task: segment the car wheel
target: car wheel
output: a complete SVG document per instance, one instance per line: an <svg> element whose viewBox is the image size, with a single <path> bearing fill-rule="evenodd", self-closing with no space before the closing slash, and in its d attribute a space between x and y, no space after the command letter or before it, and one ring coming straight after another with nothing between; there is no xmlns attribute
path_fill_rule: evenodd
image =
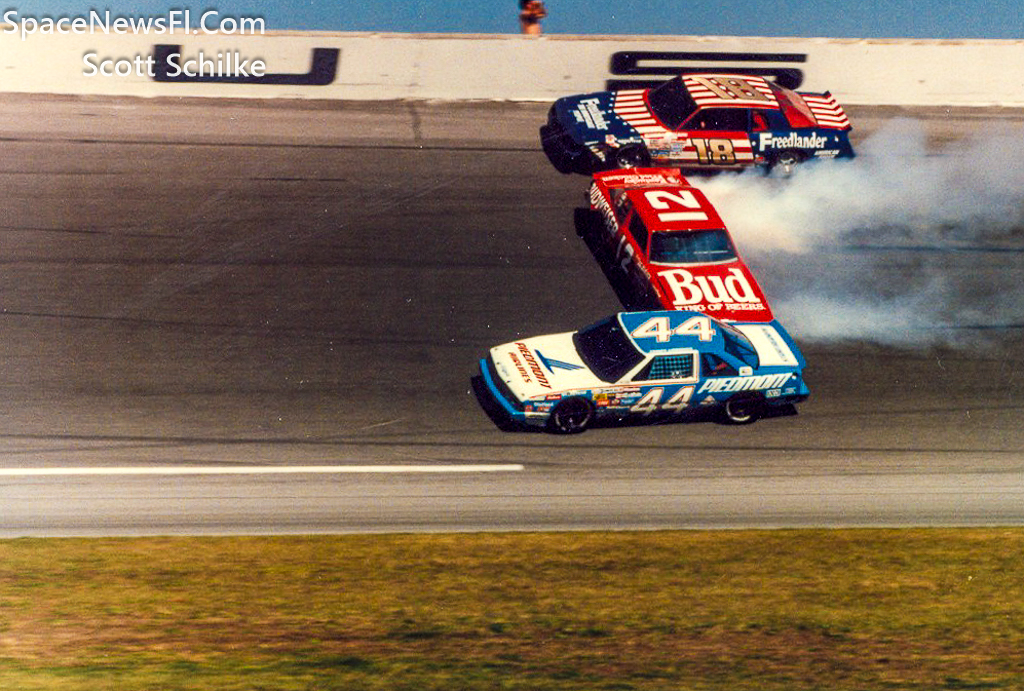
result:
<svg viewBox="0 0 1024 691"><path fill-rule="evenodd" d="M777 171L784 176L788 176L792 174L796 167L803 159L800 154L792 151L783 151L774 157L769 167L769 171Z"/></svg>
<svg viewBox="0 0 1024 691"><path fill-rule="evenodd" d="M738 425L749 424L754 422L761 417L763 410L763 403L761 399L757 397L747 396L734 396L726 401L723 410L723 415L726 422L730 424Z"/></svg>
<svg viewBox="0 0 1024 691"><path fill-rule="evenodd" d="M574 225L577 236L581 238L589 237L597 226L601 221L600 214L593 210L588 208L576 208L574 211Z"/></svg>
<svg viewBox="0 0 1024 691"><path fill-rule="evenodd" d="M548 427L549 431L560 434L574 434L583 432L589 425L593 418L593 407L587 400L577 397L564 400L557 404L552 411L548 421Z"/></svg>
<svg viewBox="0 0 1024 691"><path fill-rule="evenodd" d="M650 157L645 149L637 145L631 145L620 148L616 151L613 158L615 165L619 168L631 168L644 167L650 165Z"/></svg>

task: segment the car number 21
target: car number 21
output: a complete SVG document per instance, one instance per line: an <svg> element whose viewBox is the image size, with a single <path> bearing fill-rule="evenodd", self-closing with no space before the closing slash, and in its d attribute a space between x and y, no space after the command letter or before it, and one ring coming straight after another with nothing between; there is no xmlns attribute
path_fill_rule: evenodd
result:
<svg viewBox="0 0 1024 691"><path fill-rule="evenodd" d="M643 415L649 415L657 411L680 413L688 406L694 391L694 386L687 386L681 388L673 394L664 403L660 402L665 392L665 387L656 387L649 390L630 407L630 412Z"/></svg>

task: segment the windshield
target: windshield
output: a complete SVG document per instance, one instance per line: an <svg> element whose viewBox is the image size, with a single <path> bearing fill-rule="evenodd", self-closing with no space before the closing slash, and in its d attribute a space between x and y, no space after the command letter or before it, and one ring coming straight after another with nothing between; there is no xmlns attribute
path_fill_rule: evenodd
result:
<svg viewBox="0 0 1024 691"><path fill-rule="evenodd" d="M746 336L733 327L720 321L718 324L722 329L722 333L724 340L724 347L725 351L752 367L756 368L760 365L756 350L753 345Z"/></svg>
<svg viewBox="0 0 1024 691"><path fill-rule="evenodd" d="M662 264L680 264L720 262L735 259L736 253L727 232L721 229L707 231L659 232L653 234L651 242L650 262Z"/></svg>
<svg viewBox="0 0 1024 691"><path fill-rule="evenodd" d="M580 357L590 370L603 381L611 383L618 381L642 360L643 356L635 347L620 325L616 317L612 316L578 331L573 337L573 342Z"/></svg>
<svg viewBox="0 0 1024 691"><path fill-rule="evenodd" d="M656 116L668 129L677 129L696 109L696 105L689 93L681 77L676 77L652 90L648 94L649 105Z"/></svg>

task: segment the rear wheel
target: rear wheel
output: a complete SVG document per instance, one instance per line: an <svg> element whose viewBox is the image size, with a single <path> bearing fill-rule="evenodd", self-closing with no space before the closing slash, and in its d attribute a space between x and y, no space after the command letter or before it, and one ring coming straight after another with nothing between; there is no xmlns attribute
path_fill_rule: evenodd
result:
<svg viewBox="0 0 1024 691"><path fill-rule="evenodd" d="M548 421L548 427L549 431L560 434L574 434L584 432L593 419L593 408L589 401L578 397L574 397L559 402L553 410Z"/></svg>
<svg viewBox="0 0 1024 691"><path fill-rule="evenodd" d="M804 159L799 153L792 151L784 151L777 154L772 160L769 167L769 171L776 171L784 176L788 176L792 174L795 169Z"/></svg>
<svg viewBox="0 0 1024 691"><path fill-rule="evenodd" d="M736 425L751 424L761 417L764 406L763 401L759 397L747 396L736 396L727 400L723 408L723 414L724 418L727 423Z"/></svg>

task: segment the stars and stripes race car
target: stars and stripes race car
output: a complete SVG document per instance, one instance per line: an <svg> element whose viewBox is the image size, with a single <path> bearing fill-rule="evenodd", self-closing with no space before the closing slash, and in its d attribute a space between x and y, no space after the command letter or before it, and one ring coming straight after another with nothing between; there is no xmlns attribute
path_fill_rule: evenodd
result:
<svg viewBox="0 0 1024 691"><path fill-rule="evenodd" d="M723 221L701 190L692 186L673 169L648 168L610 171L594 174L589 191L589 208L576 210L575 221L577 232L584 240L627 310L669 309L698 311L723 320L770 322L774 317L762 290L741 258Z"/></svg>
<svg viewBox="0 0 1024 691"><path fill-rule="evenodd" d="M644 420L680 418L686 413L704 410L717 412L725 422L740 424L752 422L771 411L784 408L791 412L794 404L807 398L809 391L801 375L806 362L792 339L777 322L728 324L704 315L686 312L657 311L616 314L575 332L533 337L495 347L479 363L480 375L473 378L473 387L482 406L499 426L508 429L520 425L544 428L553 433L580 433L593 423L615 423L635 419Z"/></svg>
<svg viewBox="0 0 1024 691"><path fill-rule="evenodd" d="M659 165L701 170L738 169L754 165L789 170L798 163L811 158L846 158L854 156L848 135L851 128L847 115L830 93L794 92L758 76L708 73L678 76L653 89L623 90L565 97L557 100L549 111L548 123L540 128L542 147L555 168L564 173L591 173L599 170Z"/></svg>

